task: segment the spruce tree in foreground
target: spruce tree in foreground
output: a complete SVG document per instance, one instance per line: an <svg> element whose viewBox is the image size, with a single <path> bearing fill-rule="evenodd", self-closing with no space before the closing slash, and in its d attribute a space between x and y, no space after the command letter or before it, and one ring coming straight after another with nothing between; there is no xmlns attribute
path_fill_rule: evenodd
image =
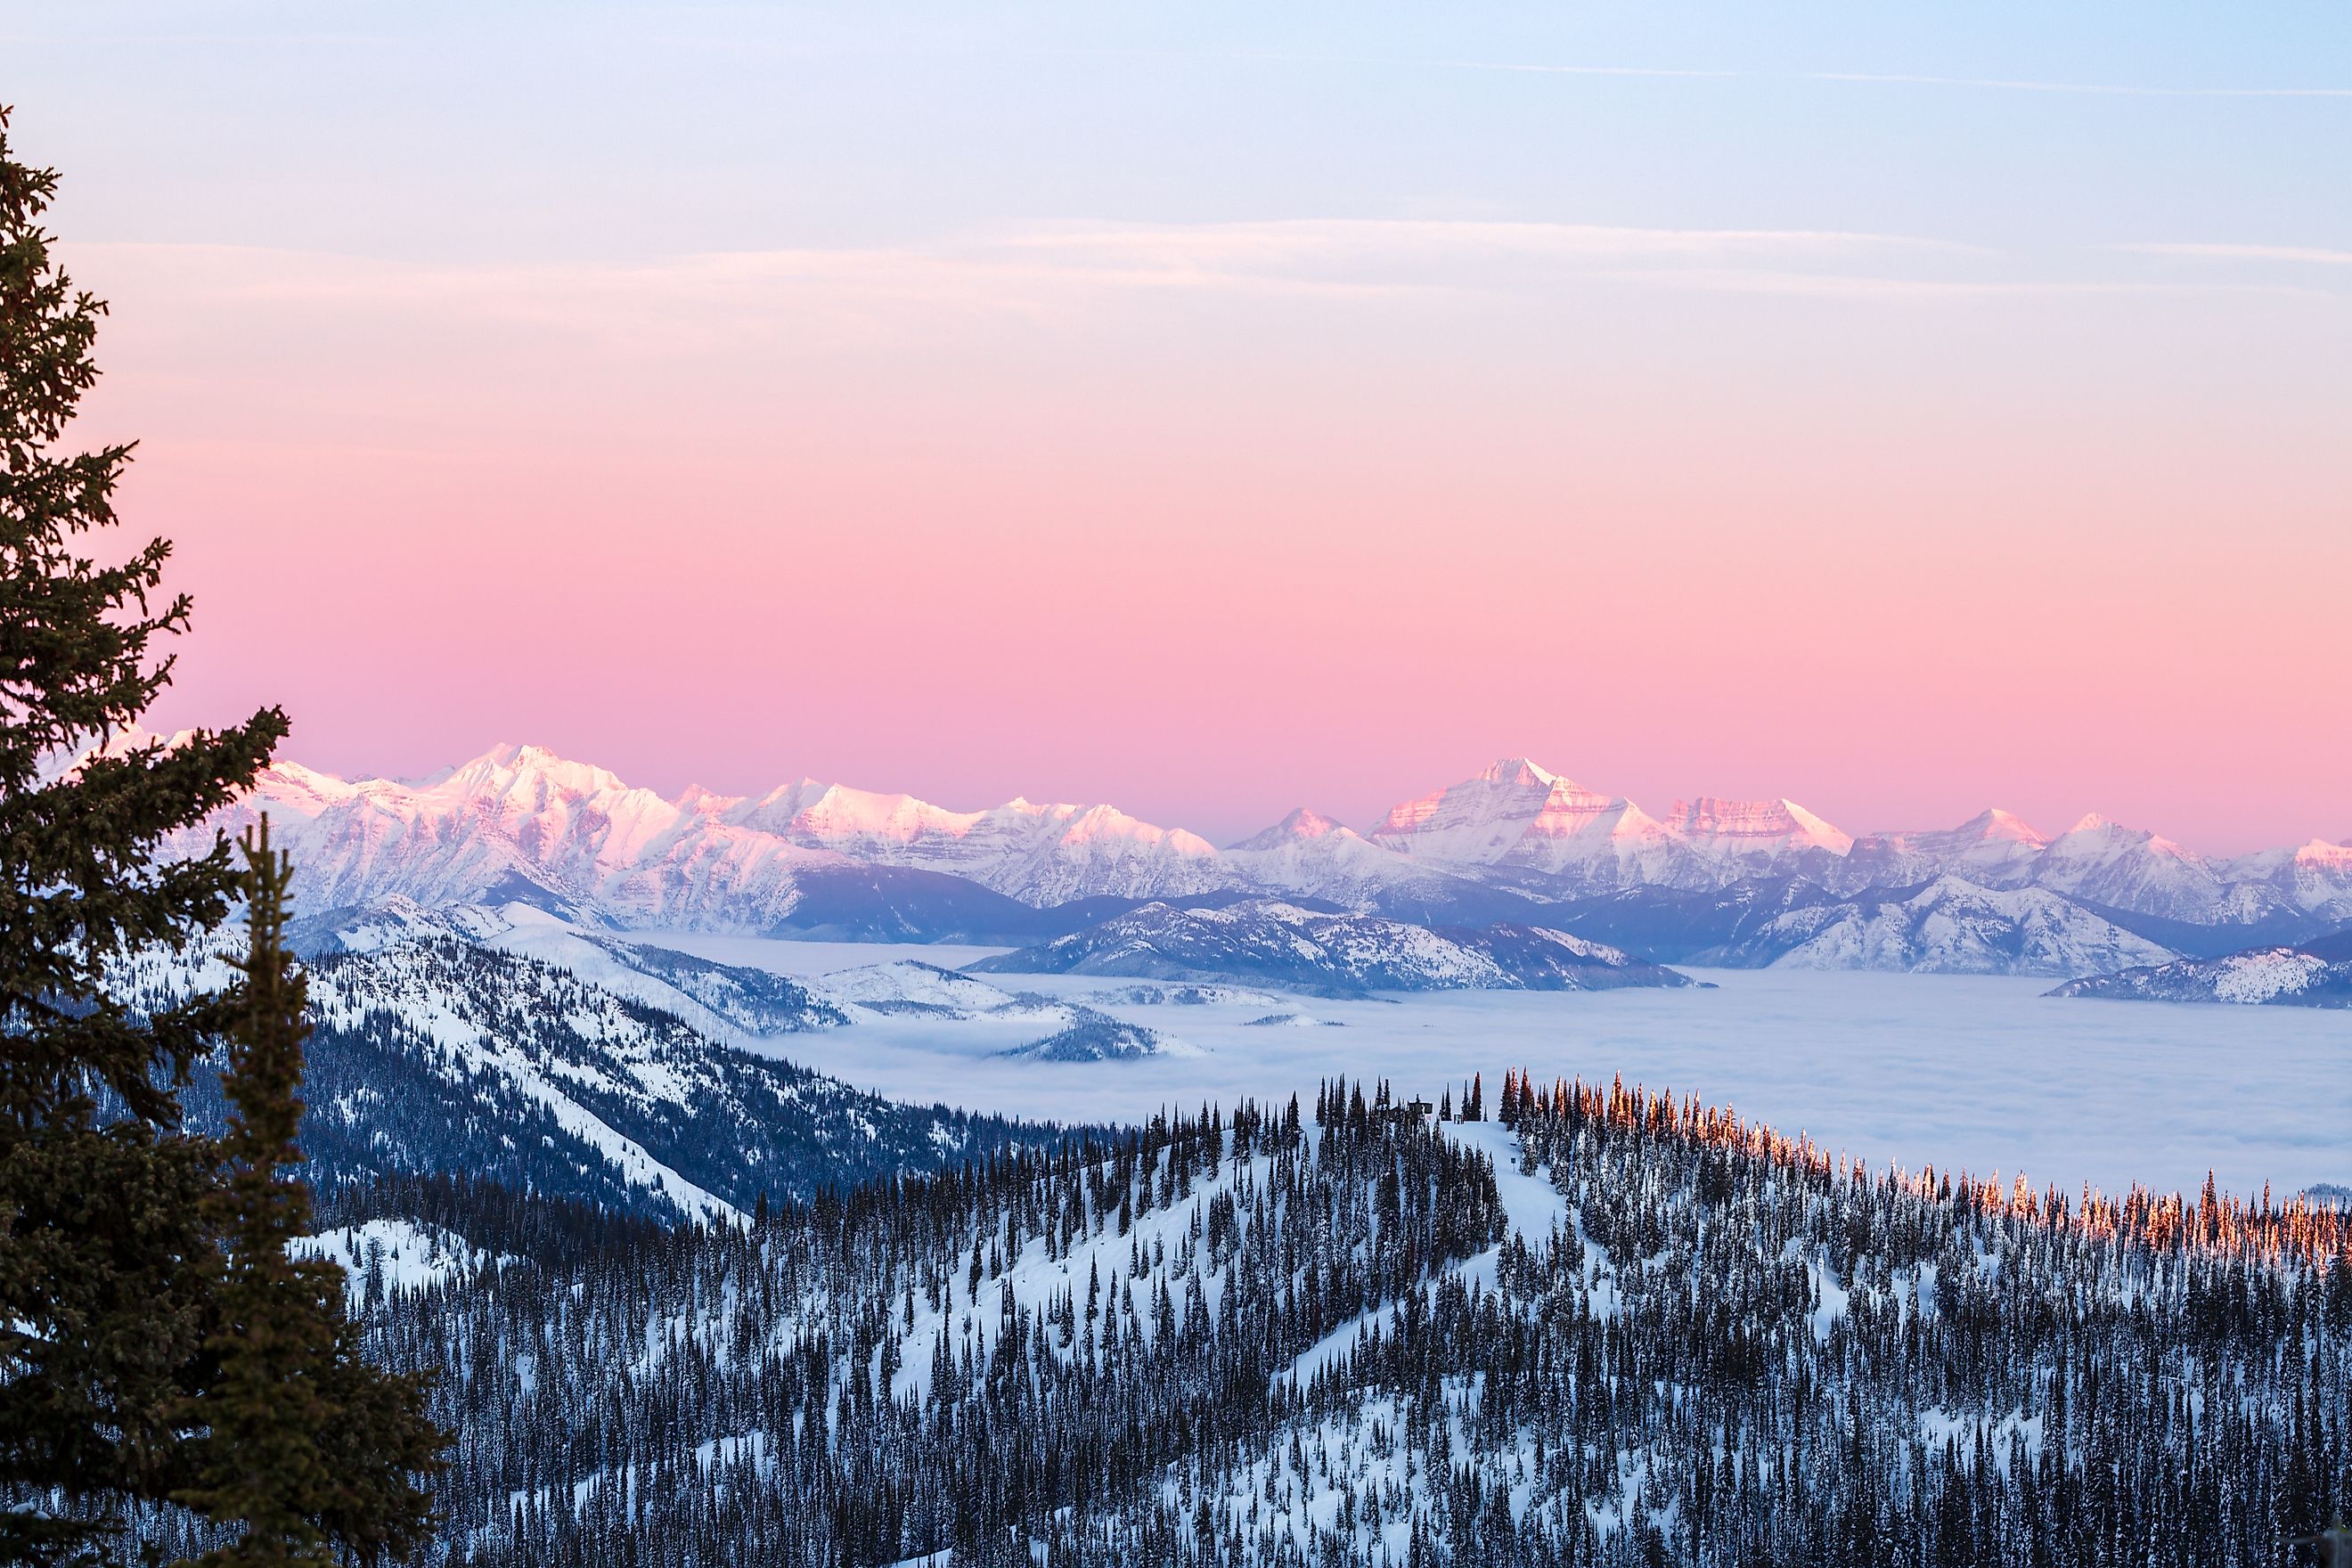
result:
<svg viewBox="0 0 2352 1568"><path fill-rule="evenodd" d="M107 993L108 965L142 948L185 949L225 919L239 879L224 838L195 858L159 861L156 852L249 786L287 728L282 712L266 708L237 728L182 735L173 745L124 742L173 670L155 643L188 626L189 601L160 595L168 542L109 552L114 490L131 455L127 446L61 450L66 429L98 374L89 354L103 305L56 268L40 219L56 189L55 174L15 160L0 110L0 1562L84 1562L107 1550L131 1510L202 1484L189 1417L211 1374L204 1343L220 1273L217 1148L181 1131L177 1089L231 1019L225 998L204 996L151 1014L135 1013ZM352 1403L383 1405L385 1390L370 1385ZM205 1450L216 1471L225 1444Z"/></svg>
<svg viewBox="0 0 2352 1568"><path fill-rule="evenodd" d="M227 1177L208 1195L226 1258L204 1351L216 1370L191 1411L206 1430L194 1445L198 1482L176 1497L219 1526L242 1527L242 1535L203 1557L204 1565L331 1563L331 1543L369 1559L413 1552L431 1521L429 1502L415 1478L437 1465L442 1436L422 1415L424 1387L417 1380L390 1377L362 1361L344 1308L344 1273L334 1262L289 1257L289 1245L310 1231L310 1194L297 1173L307 986L284 942L289 864L269 847L267 818L244 838L249 945L233 1000L232 1054L223 1087L233 1113L222 1145Z"/></svg>

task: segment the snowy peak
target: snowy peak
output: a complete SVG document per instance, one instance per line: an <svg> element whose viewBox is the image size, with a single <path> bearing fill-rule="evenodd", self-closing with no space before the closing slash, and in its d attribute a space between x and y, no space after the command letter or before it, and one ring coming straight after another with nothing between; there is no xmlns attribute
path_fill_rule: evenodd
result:
<svg viewBox="0 0 2352 1568"><path fill-rule="evenodd" d="M1766 863L1814 850L1842 857L1852 846L1851 837L1790 802L1677 801L1663 818L1653 817L1625 797L1595 791L1522 759L1500 760L1473 778L1396 806L1370 837L1374 844L1433 863L1464 869L1517 869L1563 880L1570 891L1601 891L1626 886L1653 885L1692 889L1721 885L1742 875L1787 868Z"/></svg>
<svg viewBox="0 0 2352 1568"><path fill-rule="evenodd" d="M1229 850L1252 851L1277 849L1290 844L1341 836L1352 838L1360 837L1342 824L1308 807L1301 806L1294 810L1278 823L1247 838L1228 846Z"/></svg>
<svg viewBox="0 0 2352 1568"><path fill-rule="evenodd" d="M537 744L501 742L477 758L460 764L446 776L444 787L472 798L509 798L522 794L542 804L554 799L581 799L629 793L629 787L607 769L565 758L550 749Z"/></svg>
<svg viewBox="0 0 2352 1568"><path fill-rule="evenodd" d="M1504 784L1519 789L1547 789L1561 782L1558 776L1525 757L1506 757L1496 761L1477 776L1484 783Z"/></svg>
<svg viewBox="0 0 2352 1568"><path fill-rule="evenodd" d="M1274 893L1431 924L1541 923L1541 906L1643 889L1709 894L1761 879L1799 879L1844 895L1917 886L1949 874L1989 888L2040 887L2097 908L2207 925L2263 924L2292 935L2299 923L2352 921L2352 847L2321 840L2219 862L2093 815L2053 839L2008 811L1990 810L1954 829L1852 837L1790 800L1677 800L1661 817L1516 755L1391 810L1369 836L1307 807L1222 851L1193 832L1145 821L1110 804L1039 804L1022 796L980 810L952 810L908 795L802 778L758 795L729 795L696 785L671 798L541 745L509 742L423 780L342 779L289 761L273 764L237 804L168 845L169 854L195 854L268 811L298 864L298 897L310 914L406 897L429 909L527 901L606 929L677 927L712 931L1035 936L1031 912L1083 899L1188 900ZM106 750L122 752L158 739L135 730L110 738Z"/></svg>
<svg viewBox="0 0 2352 1568"><path fill-rule="evenodd" d="M1955 828L1870 834L1853 842L1843 875L1835 880L1841 888L1907 885L1954 871L1989 888L2018 885L2029 879L2034 860L2051 843L2050 837L2005 809L1990 808Z"/></svg>
<svg viewBox="0 0 2352 1568"><path fill-rule="evenodd" d="M1979 843L2004 843L2026 845L2037 849L2047 847L2052 837L2006 809L1995 807L1988 809L1953 831L1955 836Z"/></svg>
<svg viewBox="0 0 2352 1568"><path fill-rule="evenodd" d="M983 813L950 813L905 794L875 793L836 784L825 786L799 806L780 830L800 841L847 851L849 845L892 846L902 848L929 838L958 839L967 836L982 820Z"/></svg>
<svg viewBox="0 0 2352 1568"><path fill-rule="evenodd" d="M1376 843L1399 852L1455 866L1494 865L1504 858L1561 790L1572 796L1581 794L1577 785L1520 757L1500 760L1475 777L1394 806L1370 837Z"/></svg>

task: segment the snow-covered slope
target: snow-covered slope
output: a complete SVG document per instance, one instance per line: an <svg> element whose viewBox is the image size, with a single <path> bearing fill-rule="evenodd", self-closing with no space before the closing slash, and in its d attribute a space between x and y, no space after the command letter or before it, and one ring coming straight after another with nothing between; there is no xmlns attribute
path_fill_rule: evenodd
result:
<svg viewBox="0 0 2352 1568"><path fill-rule="evenodd" d="M1716 961L1738 965L2069 976L2101 973L2129 965L2162 962L2168 951L2060 896L2036 889L1990 889L1957 878L1943 877L1919 889L1813 905L1778 915L1712 956Z"/></svg>
<svg viewBox="0 0 2352 1568"><path fill-rule="evenodd" d="M313 1030L306 1049L304 1151L323 1178L457 1172L527 1190L668 1217L732 1218L760 1196L798 1196L891 1173L930 1169L970 1152L1058 1137L1056 1130L886 1100L778 1058L753 1026L814 1026L841 1022L843 1012L788 979L646 947L532 938L535 952L502 948L494 911L467 912L487 935L453 935L418 921L374 944L314 957L307 964ZM145 952L121 967L114 989L134 1006L152 1007L233 977L220 957ZM215 1125L223 1113L217 1083L207 1072L186 1094L194 1123ZM1040 1034L1087 1015L1076 1008L1040 1022Z"/></svg>
<svg viewBox="0 0 2352 1568"><path fill-rule="evenodd" d="M480 1270L513 1261L473 1247L461 1237L441 1227L404 1218L376 1218L297 1238L287 1249L293 1257L331 1261L346 1270L353 1310L373 1307L392 1292L413 1291L468 1280Z"/></svg>
<svg viewBox="0 0 2352 1568"><path fill-rule="evenodd" d="M713 1040L745 1046L768 1037L844 1025L849 1016L826 998L793 980L762 970L727 965L675 951L621 940L578 927L530 904L429 909L398 896L374 907L306 921L297 945L310 955L382 952L407 943L446 937L530 957L607 991L668 1013Z"/></svg>
<svg viewBox="0 0 2352 1568"><path fill-rule="evenodd" d="M1148 1056L1197 1054L1196 1049L1145 1026L1122 1021L1085 1004L1027 993L1011 993L963 973L917 961L906 960L832 972L811 982L818 993L837 1004L851 1018L921 1016L944 1022L982 1019L1029 1026L1036 1037L1001 1054L1029 1059L1057 1061L1133 1059Z"/></svg>
<svg viewBox="0 0 2352 1568"><path fill-rule="evenodd" d="M2093 814L2054 839L2031 865L2031 883L2085 901L2168 919L2202 922L2252 920L2273 911L2281 900L2256 886L2231 886L2218 868L2192 851L2153 832L2125 827Z"/></svg>
<svg viewBox="0 0 2352 1568"><path fill-rule="evenodd" d="M861 862L940 871L961 876L1029 904L1043 906L1096 896L1157 898L1221 890L1233 885L1211 844L1191 833L1140 821L1109 805L1039 805L1019 798L983 812L952 812L902 794L880 794L804 779L761 797L715 803L731 824L773 835L789 843L836 852Z"/></svg>
<svg viewBox="0 0 2352 1568"><path fill-rule="evenodd" d="M1326 914L1275 900L1251 900L1220 909L1183 909L1150 904L1056 941L971 964L974 972L1075 973L1146 978L1231 980L1320 994L1351 995L1380 990L1569 990L1688 984L1685 976L1633 960L1616 949L1557 931L1528 927L1424 928L1368 916Z"/></svg>
<svg viewBox="0 0 2352 1568"><path fill-rule="evenodd" d="M2352 1008L2352 929L2327 938L2297 946L2269 946L2210 959L2188 959L2144 966L2074 981L2053 991L2053 995L2093 998Z"/></svg>
<svg viewBox="0 0 2352 1568"><path fill-rule="evenodd" d="M1223 851L1223 863L1248 885L1421 924L1486 924L1502 921L1538 921L1545 904L1518 893L1441 869L1375 843L1328 817L1302 806L1278 824Z"/></svg>
<svg viewBox="0 0 2352 1568"><path fill-rule="evenodd" d="M1837 885L1848 889L1909 886L1949 873L1985 887L2016 886L2031 878L2032 865L2051 841L2050 837L2010 812L1994 807L1955 829L1870 834L1854 840L1836 878Z"/></svg>

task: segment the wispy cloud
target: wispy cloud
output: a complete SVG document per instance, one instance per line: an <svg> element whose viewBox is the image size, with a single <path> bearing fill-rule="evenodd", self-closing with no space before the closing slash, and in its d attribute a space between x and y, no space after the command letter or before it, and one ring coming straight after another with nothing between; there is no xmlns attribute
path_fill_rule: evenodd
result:
<svg viewBox="0 0 2352 1568"><path fill-rule="evenodd" d="M1435 62L1447 68L1524 74L1598 77L1722 79L1739 78L1748 73L1728 69L1586 65L1567 65L1474 60Z"/></svg>
<svg viewBox="0 0 2352 1568"><path fill-rule="evenodd" d="M1011 258L1106 276L1177 277L1238 285L1280 278L1342 281L1377 276L1397 283L1463 283L1529 268L1565 270L1635 263L1663 267L1736 260L1799 264L1832 259L1980 254L1974 247L1919 237L1835 230L1673 228L1477 220L1295 219L1209 224L1073 223L1000 236L966 247L966 255Z"/></svg>
<svg viewBox="0 0 2352 1568"><path fill-rule="evenodd" d="M1796 81L1834 84L1872 84L2021 93L2135 98L2236 100L2352 100L2352 87L2242 85L2199 86L2110 83L1953 76L1922 73L1820 70L1790 72L1718 68L1517 62L1478 59L1452 59L1423 62L1433 68L1547 76L1715 80ZM1311 63L1399 66L1410 63L1400 59L1318 58Z"/></svg>
<svg viewBox="0 0 2352 1568"><path fill-rule="evenodd" d="M1018 323L1024 330L1087 322L1146 299L1197 296L1333 307L1543 300L1577 287L1661 289L1901 307L2004 297L2318 292L2274 281L2163 281L2021 276L2014 257L1935 237L1836 230L1641 227L1535 222L1318 218L1201 224L1066 222L887 246L790 247L614 260L405 261L286 249L198 245L97 245L68 247L79 278L128 307L174 301L138 315L162 333L196 332L210 315L299 314L316 330L388 331L383 322L410 321L422 331L488 330L583 341L659 359L724 352L752 340L806 349L919 343L950 324ZM2191 254L2270 252L2267 247L2179 247Z"/></svg>
<svg viewBox="0 0 2352 1568"><path fill-rule="evenodd" d="M1893 73L1813 71L1803 73L1803 79L1815 81L1918 86L2032 93L2120 97L2203 99L2352 99L2352 88L2242 86L2171 86L2075 82Z"/></svg>
<svg viewBox="0 0 2352 1568"><path fill-rule="evenodd" d="M2143 243L2120 246L2116 248L2140 254L2203 258L2352 267L2352 251L2312 247L2223 243Z"/></svg>

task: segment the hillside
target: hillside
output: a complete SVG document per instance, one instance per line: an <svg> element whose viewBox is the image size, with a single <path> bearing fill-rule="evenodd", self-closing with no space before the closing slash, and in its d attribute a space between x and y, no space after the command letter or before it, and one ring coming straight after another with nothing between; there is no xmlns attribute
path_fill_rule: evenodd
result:
<svg viewBox="0 0 2352 1568"><path fill-rule="evenodd" d="M2084 998L2352 1009L2352 928L2328 937L2299 944L2254 948L2213 958L2197 958L2135 967L2075 981L2053 990L2053 995Z"/></svg>
<svg viewBox="0 0 2352 1568"><path fill-rule="evenodd" d="M2012 1563L2088 1568L2162 1541L2170 1563L2268 1565L2352 1498L2352 1449L2336 1413L2352 1397L2352 1233L2336 1210L2006 1191L1948 1174L1869 1175L1695 1102L1579 1086L1525 1095L1506 1084L1503 1122L1438 1123L1359 1087L1330 1085L1308 1106L1163 1121L1103 1145L994 1156L974 1168L779 1210L766 1226L661 1230L590 1223L567 1207L449 1182L350 1194L331 1236L444 1237L368 1286L371 1344L398 1366L446 1366L436 1409L460 1435L444 1494L451 1559L486 1564L665 1561L1094 1564Z"/></svg>
<svg viewBox="0 0 2352 1568"><path fill-rule="evenodd" d="M835 1005L785 980L654 950L585 945L608 961L600 973L438 933L313 960L309 968L314 1029L308 1045L302 1139L315 1181L338 1185L402 1174L460 1173L603 1208L669 1219L740 1217L759 1205L902 1173L929 1171L996 1149L1059 1142L1060 1128L884 1100L793 1063L738 1020L788 1020L793 1029L839 1023ZM209 1065L186 1092L193 1122L215 1125L224 1112ZM155 965L141 974L134 991L151 1005L186 983L185 971Z"/></svg>

